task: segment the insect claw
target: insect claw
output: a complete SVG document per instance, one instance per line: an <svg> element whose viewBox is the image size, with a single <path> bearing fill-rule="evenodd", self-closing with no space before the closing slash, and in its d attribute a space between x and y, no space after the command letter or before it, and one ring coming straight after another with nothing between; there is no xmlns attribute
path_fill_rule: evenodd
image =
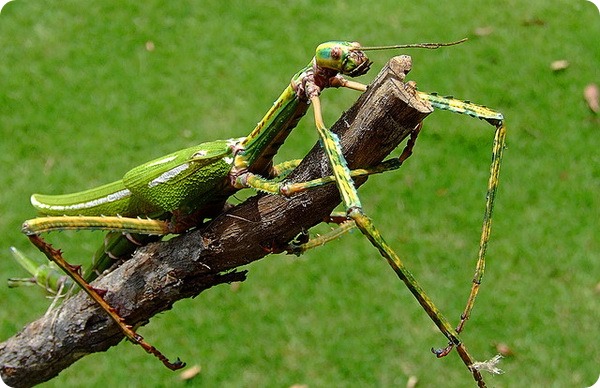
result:
<svg viewBox="0 0 600 388"><path fill-rule="evenodd" d="M172 365L171 369L176 370L176 369L180 369L186 366L186 363L181 361L179 357L178 356L175 362L170 365Z"/></svg>
<svg viewBox="0 0 600 388"><path fill-rule="evenodd" d="M441 358L447 356L452 350L454 346L454 344L450 343L445 348L439 349L431 348L432 353L434 353L435 354L437 358Z"/></svg>

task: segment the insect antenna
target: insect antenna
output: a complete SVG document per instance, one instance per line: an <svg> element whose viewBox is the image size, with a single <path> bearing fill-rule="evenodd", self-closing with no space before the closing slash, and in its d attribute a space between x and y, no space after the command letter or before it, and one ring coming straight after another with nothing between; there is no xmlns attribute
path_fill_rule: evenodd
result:
<svg viewBox="0 0 600 388"><path fill-rule="evenodd" d="M381 46L359 47L350 50L360 50L362 51L375 50L402 49L407 48L413 48L436 49L442 47L457 45L462 43L468 40L468 38L464 38L458 41L443 43L427 43L405 44L397 45Z"/></svg>

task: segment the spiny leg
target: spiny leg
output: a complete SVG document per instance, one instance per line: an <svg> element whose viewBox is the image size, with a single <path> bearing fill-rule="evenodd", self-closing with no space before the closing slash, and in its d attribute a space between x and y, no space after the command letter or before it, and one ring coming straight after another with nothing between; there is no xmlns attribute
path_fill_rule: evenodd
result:
<svg viewBox="0 0 600 388"><path fill-rule="evenodd" d="M440 330L457 349L461 358L480 386L486 386L479 371L472 366L475 362L458 336L457 332L453 329L448 320L444 317L404 265L399 257L385 241L371 220L363 212L356 188L351 178L351 174L341 150L340 144L336 135L327 130L322 119L319 97L314 95L311 99L315 116L315 120L317 128L335 177L338 188L348 216L354 221L359 229L380 252L397 274Z"/></svg>
<svg viewBox="0 0 600 388"><path fill-rule="evenodd" d="M496 128L492 149L492 158L486 197L486 202L475 273L473 278L471 290L464 310L460 317L460 321L456 328L457 333L461 333L471 314L485 270L485 258L491 231L492 214L497 190L501 163L505 146L506 128L504 124L502 114L489 108L466 101L457 100L451 97L443 97L436 94L429 94L422 92L416 92L420 98L429 102L436 108L467 115L487 121ZM446 348L433 351L439 358L449 354L454 345L450 342Z"/></svg>
<svg viewBox="0 0 600 388"><path fill-rule="evenodd" d="M483 379L479 371L473 368L475 361L469 353L459 337L459 335L442 313L437 308L413 276L406 268L399 256L388 245L374 225L371 219L364 214L361 209L356 208L350 210L349 215L355 222L357 226L363 233L379 251L382 256L386 259L399 278L403 281L438 328L449 340L457 349L462 360L472 373L476 381L482 383Z"/></svg>
<svg viewBox="0 0 600 388"><path fill-rule="evenodd" d="M473 280L472 290L469 296L467 305L461 317L461 321L456 330L460 333L469 317L484 273L485 265L485 257L491 232L491 227L493 208L499 180L500 166L505 145L506 128L502 123L496 130L493 146L492 161L486 197L486 205L482 228L482 232L476 270Z"/></svg>
<svg viewBox="0 0 600 388"><path fill-rule="evenodd" d="M87 268L83 274L83 278L89 283L116 262L133 253L135 248L156 240L168 233L173 228L167 222L159 220L100 216L47 216L24 221L22 232L28 235L71 229L106 230L110 232L105 236L103 244L94 255L91 266ZM16 287L22 285L37 284L51 294L55 294L65 281L69 284L62 289L70 289L72 284L70 278L53 265L41 265L35 262L14 248L11 248L13 256L33 277L25 279L11 278L8 282L10 287ZM144 229L145 233L132 235L134 229L137 232Z"/></svg>
<svg viewBox="0 0 600 388"><path fill-rule="evenodd" d="M157 349L145 341L142 336L136 333L131 326L126 324L123 318L119 316L115 308L111 307L104 299L102 295L104 292L95 288L88 284L82 276L80 267L69 264L63 257L61 251L54 248L37 234L28 233L28 237L33 244L53 262L73 279L73 281L83 289L110 317L119 327L122 332L130 341L141 346L147 352L155 356L166 366L170 369L175 370L182 368L186 365L178 359L172 363ZM54 218L67 218L65 217L51 217ZM112 217L116 219L121 217ZM138 220L142 222L147 220ZM91 217L94 218L102 218L100 217Z"/></svg>
<svg viewBox="0 0 600 388"><path fill-rule="evenodd" d="M361 232L365 233L370 240L382 253L401 279L405 281L408 287L441 330L450 339L450 345L445 349L440 351L432 349L436 355L441 356L447 354L456 345L459 355L472 372L475 378L482 385L483 381L478 371L487 370L493 373L502 373L495 365L500 360L496 358L482 362L474 362L458 338L458 334L467 320L473 305L483 273L485 250L489 237L491 213L499 169L501 154L504 144L504 134L505 130L501 123L501 114L473 104L462 102L457 100L452 103L457 106L457 101L462 103L463 112L454 107L453 111L479 117L473 111L488 115L484 119L498 126L492 169L488 194L489 201L484 219L484 230L478 262L478 268L474 278L471 294L461 323L454 331L450 324L439 312L428 298L420 298L424 293L393 251L387 245L373 225L371 220L362 213L362 209L354 214L344 227L310 241L304 247L308 249L336 238L353 227L358 218L363 218ZM295 183L283 183L270 181L248 173L243 179L246 184L257 189L276 194L288 195L338 181L335 176L324 177L310 181ZM400 157L387 160L371 168L348 171L351 177L365 176L397 169L412 153L412 149L421 126L417 126L413 132ZM291 254L306 250L301 246L291 248ZM335 144L337 140L333 137L323 144ZM445 98L434 96L439 100L446 100ZM464 104L468 105L469 111L464 109ZM369 227L373 227L374 232L369 232ZM377 238L371 238L377 235L381 240ZM349 187L355 188L352 183ZM410 283L415 282L415 287Z"/></svg>
<svg viewBox="0 0 600 388"><path fill-rule="evenodd" d="M162 220L123 217L117 216L50 216L31 219L24 222L22 228L22 232L28 235L44 233L53 231L72 230L95 230L118 231L125 233L136 233L154 235L163 235L172 233L172 227L169 222Z"/></svg>
<svg viewBox="0 0 600 388"><path fill-rule="evenodd" d="M490 174L486 196L486 202L479 248L478 253L475 273L473 277L471 290L467 300L467 302L456 329L458 333L462 332L467 321L470 317L483 277L485 268L485 258L488 244L491 233L492 214L499 180L500 165L505 144L506 128L502 122L497 127L494 138L492 156L492 161L490 169ZM438 357L442 357L446 355L451 351L453 346L450 342L446 348L434 351Z"/></svg>

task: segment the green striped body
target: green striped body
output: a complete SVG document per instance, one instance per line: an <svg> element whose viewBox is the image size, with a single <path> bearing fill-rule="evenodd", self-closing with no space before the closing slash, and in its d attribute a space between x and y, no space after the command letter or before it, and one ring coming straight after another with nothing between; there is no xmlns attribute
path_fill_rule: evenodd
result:
<svg viewBox="0 0 600 388"><path fill-rule="evenodd" d="M227 184L226 179L233 163L232 145L239 139L231 139L204 143L193 147L187 148L159 158L134 168L125 174L122 179L106 185L80 192L62 195L46 195L34 194L31 198L32 205L43 215L52 216L81 216L118 215L126 217L147 216L154 216L175 210L184 210L199 206L210 199L216 187Z"/></svg>

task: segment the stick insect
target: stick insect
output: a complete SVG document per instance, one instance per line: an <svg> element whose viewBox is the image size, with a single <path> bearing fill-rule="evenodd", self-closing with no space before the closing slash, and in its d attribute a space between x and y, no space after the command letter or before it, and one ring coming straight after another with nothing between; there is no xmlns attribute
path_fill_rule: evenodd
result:
<svg viewBox="0 0 600 388"><path fill-rule="evenodd" d="M229 195L242 188L250 188L286 196L324 184L333 183L337 185L346 211L345 218L352 221L385 258L441 331L449 339L449 346L435 353L444 357L454 346L479 383L483 383L476 363L467 351L459 336L472 309L483 274L485 252L489 238L492 212L506 130L500 113L472 103L420 92L416 96L438 108L483 119L496 127L491 170L477 267L470 296L458 326L454 329L425 293L397 255L385 241L371 219L364 214L352 177L372 174L397 169L409 155L420 127L416 129L400 158L389 160L376 167L352 172L348 168L337 137L326 128L321 115L320 94L327 87L344 87L360 91L366 91L366 85L348 80L344 76L356 77L367 73L372 65L364 51L397 48L435 48L461 43L403 45L379 47L361 47L358 43L332 41L319 45L311 62L297 73L271 108L247 137L203 143L159 158L130 170L121 180L91 190L65 195L32 195L32 205L44 216L26 221L22 230L37 247L100 305L119 326L125 336L158 358L168 367L175 370L185 366L180 360L172 362L135 332L102 297L108 291L95 289L82 274L80 268L69 264L58 251L40 237L41 233L69 229L99 229L113 232L163 236L172 233L183 233L198 221L218 213ZM273 157L285 139L308 109L309 104L313 104L313 112L319 137L333 171L333 176L292 185L271 180L295 163L273 166ZM120 243L127 238L113 234L114 240Z"/></svg>

